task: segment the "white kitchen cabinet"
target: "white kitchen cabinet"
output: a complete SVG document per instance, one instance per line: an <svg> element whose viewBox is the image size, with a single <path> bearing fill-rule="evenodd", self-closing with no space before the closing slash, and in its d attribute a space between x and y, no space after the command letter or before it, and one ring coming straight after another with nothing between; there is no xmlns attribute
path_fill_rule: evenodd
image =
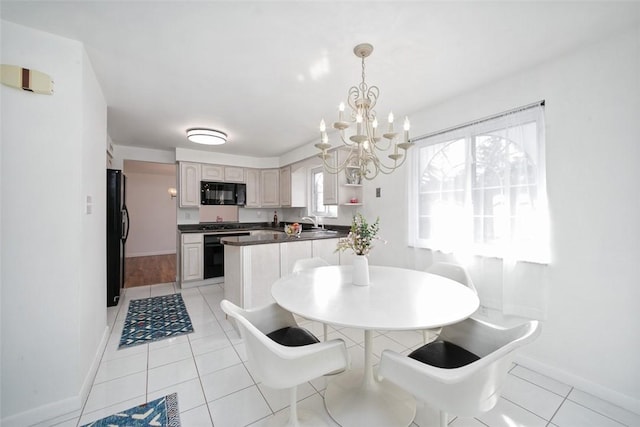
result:
<svg viewBox="0 0 640 427"><path fill-rule="evenodd" d="M201 202L200 197L201 165L200 163L181 162L179 163L180 177L180 188L179 201L180 207L199 207Z"/></svg>
<svg viewBox="0 0 640 427"><path fill-rule="evenodd" d="M323 259L332 265L340 265L340 253L335 251L337 247L338 239L337 238L333 239L324 239L312 240L312 257L319 257Z"/></svg>
<svg viewBox="0 0 640 427"><path fill-rule="evenodd" d="M274 301L271 295L271 286L280 276L280 252L279 243L272 243L259 245L239 246L225 245L225 275L224 298L243 308L248 309L258 307Z"/></svg>
<svg viewBox="0 0 640 427"><path fill-rule="evenodd" d="M280 201L280 206L285 207L291 207L291 167L287 166L280 169L279 184L280 187L279 191Z"/></svg>
<svg viewBox="0 0 640 427"><path fill-rule="evenodd" d="M256 208L261 206L260 190L260 170L256 169L246 169L246 207L251 208Z"/></svg>
<svg viewBox="0 0 640 427"><path fill-rule="evenodd" d="M314 241L310 240L303 240L301 241L294 241L280 244L280 264L281 276L287 275L292 273L294 264L297 260L312 257L312 245Z"/></svg>
<svg viewBox="0 0 640 427"><path fill-rule="evenodd" d="M338 192L338 179L339 175L327 172L325 168L323 175L323 205L339 205ZM326 160L334 168L337 164L337 152L334 152L332 157Z"/></svg>
<svg viewBox="0 0 640 427"><path fill-rule="evenodd" d="M202 169L201 174L201 180L206 181L213 181L220 182L224 181L224 167L219 165L202 164L201 169Z"/></svg>
<svg viewBox="0 0 640 427"><path fill-rule="evenodd" d="M296 170L295 166L287 166L280 169L280 207L305 207L307 204L307 180L308 170L304 167L298 167Z"/></svg>
<svg viewBox="0 0 640 427"><path fill-rule="evenodd" d="M228 182L245 183L245 172L244 168L240 167L224 166L224 181Z"/></svg>
<svg viewBox="0 0 640 427"><path fill-rule="evenodd" d="M260 171L261 190L260 194L261 198L261 207L277 207L280 205L279 188L279 175L280 177L279 169L265 169Z"/></svg>
<svg viewBox="0 0 640 427"><path fill-rule="evenodd" d="M182 281L184 282L198 280L203 280L203 234L199 233L194 233L190 234L183 234L182 237L181 253L182 261L181 265Z"/></svg>

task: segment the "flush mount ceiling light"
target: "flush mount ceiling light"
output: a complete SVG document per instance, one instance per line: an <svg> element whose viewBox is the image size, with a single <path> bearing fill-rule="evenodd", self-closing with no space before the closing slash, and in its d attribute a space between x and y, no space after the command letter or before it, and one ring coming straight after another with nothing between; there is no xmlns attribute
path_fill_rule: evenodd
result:
<svg viewBox="0 0 640 427"><path fill-rule="evenodd" d="M217 130L204 128L191 128L186 131L188 139L192 142L200 144L211 145L220 145L226 143L227 139L227 134L223 132Z"/></svg>
<svg viewBox="0 0 640 427"><path fill-rule="evenodd" d="M327 151L333 147L328 141L324 119L320 123L321 139L315 146L321 151L319 155L323 160L325 171L335 174L345 170L348 181L350 176L358 181L362 178L370 180L376 177L378 173L389 174L402 165L406 159L406 151L415 144L409 140L409 131L410 125L407 117L404 121L404 134L401 141L398 141L400 133L394 130L393 126L394 116L389 112L387 132L380 135L387 141L381 142L382 138L377 133L378 121L376 117L375 106L379 96L379 89L375 86L368 86L365 80L365 59L373 52L373 45L366 43L356 45L353 51L357 57L361 58L362 66L362 82L357 86L353 86L348 90L347 102L351 110L345 114L345 106L342 102L339 107L339 117L337 122L333 123L333 127L338 131L343 145L348 151L345 161L336 163L329 161L331 154ZM355 133L347 138L345 132L352 124L356 125ZM388 151L386 162L380 156Z"/></svg>

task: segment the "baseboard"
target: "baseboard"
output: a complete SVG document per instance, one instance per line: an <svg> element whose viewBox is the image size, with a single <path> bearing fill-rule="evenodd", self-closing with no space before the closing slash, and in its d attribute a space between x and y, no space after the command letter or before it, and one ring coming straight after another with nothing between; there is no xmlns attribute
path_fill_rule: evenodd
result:
<svg viewBox="0 0 640 427"><path fill-rule="evenodd" d="M633 413L640 414L640 400L631 397L598 384L592 382L586 379L570 373L563 370L538 361L530 357L521 354L516 356L515 362L538 373L552 378L568 385L618 406Z"/></svg>
<svg viewBox="0 0 640 427"><path fill-rule="evenodd" d="M95 354L89 370L86 375L80 390L80 395L81 403L83 406L88 397L95 378L103 355L107 345L111 330L111 328L108 324L105 328L104 332L97 350Z"/></svg>
<svg viewBox="0 0 640 427"><path fill-rule="evenodd" d="M81 387L78 395L47 404L13 415L0 419L0 425L3 427L21 427L41 423L48 420L57 419L62 422L68 414L68 419L72 419L79 416L83 405L88 396L109 338L110 329L107 325L93 360Z"/></svg>
<svg viewBox="0 0 640 427"><path fill-rule="evenodd" d="M173 250L174 251L168 250L170 251L159 251L143 252L139 252L131 253L127 252L125 257L127 258L140 257L148 256L169 255L175 255L177 251Z"/></svg>

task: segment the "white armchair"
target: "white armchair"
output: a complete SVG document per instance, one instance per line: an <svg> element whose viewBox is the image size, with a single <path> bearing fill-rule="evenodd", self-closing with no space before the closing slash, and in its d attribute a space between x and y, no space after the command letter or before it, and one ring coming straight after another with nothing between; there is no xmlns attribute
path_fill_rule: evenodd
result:
<svg viewBox="0 0 640 427"><path fill-rule="evenodd" d="M470 288L477 296L477 291L469 274L463 266L457 264L445 262L436 262L426 269L428 273L434 274L453 280ZM424 330L423 333L423 342L427 344L427 335L428 331ZM439 332L439 328L431 331L437 335Z"/></svg>
<svg viewBox="0 0 640 427"><path fill-rule="evenodd" d="M469 318L459 323L443 327L438 340L421 347L407 357L386 349L382 355L378 375L411 393L419 400L430 404L440 410L440 427L447 427L447 413L463 416L472 416L491 410L498 401L503 383L514 359L514 350L534 340L540 333L539 321L531 321L515 327L506 329L477 320Z"/></svg>
<svg viewBox="0 0 640 427"><path fill-rule="evenodd" d="M331 265L321 257L312 257L310 258L306 258L297 260L294 264L293 269L293 273L308 269Z"/></svg>
<svg viewBox="0 0 640 427"><path fill-rule="evenodd" d="M470 276L467 271L463 266L457 264L444 262L436 262L429 267L426 271L429 273L436 274L456 281L470 288L477 294L477 291Z"/></svg>
<svg viewBox="0 0 640 427"><path fill-rule="evenodd" d="M323 425L322 420L309 413L297 410L297 385L330 373L346 369L348 362L348 355L344 341L339 339L321 342L309 332L297 325L292 314L274 303L260 308L245 310L224 299L220 304L223 311L235 320L245 345L249 367L256 380L273 389L290 389L290 411L287 426L314 425Z"/></svg>

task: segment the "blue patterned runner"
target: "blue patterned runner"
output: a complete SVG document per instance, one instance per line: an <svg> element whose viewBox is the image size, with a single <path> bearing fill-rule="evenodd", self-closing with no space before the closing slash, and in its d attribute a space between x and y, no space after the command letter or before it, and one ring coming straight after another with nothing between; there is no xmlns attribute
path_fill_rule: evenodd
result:
<svg viewBox="0 0 640 427"><path fill-rule="evenodd" d="M110 427L115 426L138 427L148 426L159 427L180 427L179 411L178 407L177 392L169 395L126 410L109 416L85 425L82 427Z"/></svg>
<svg viewBox="0 0 640 427"><path fill-rule="evenodd" d="M131 300L129 306L119 346L121 348L150 342L188 333L193 332L192 324L181 294L171 294L167 295L135 300Z"/></svg>

